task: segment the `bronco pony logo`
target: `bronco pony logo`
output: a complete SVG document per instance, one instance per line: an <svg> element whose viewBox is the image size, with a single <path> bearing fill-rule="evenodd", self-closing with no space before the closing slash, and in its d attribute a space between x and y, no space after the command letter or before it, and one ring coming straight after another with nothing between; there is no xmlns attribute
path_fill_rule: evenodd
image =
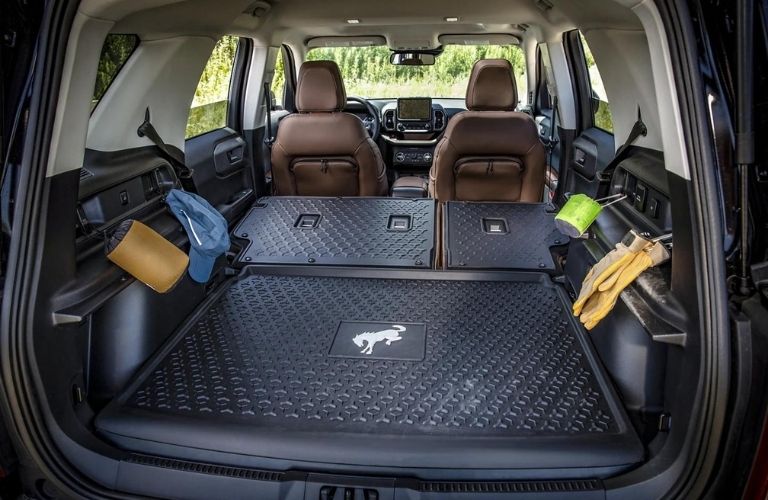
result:
<svg viewBox="0 0 768 500"><path fill-rule="evenodd" d="M356 336L351 340L359 347L365 347L361 352L361 354L369 355L373 353L373 349L376 344L385 340L386 345L391 345L391 343L403 339L399 334L407 330L405 327L400 325L392 325L392 329L388 329L375 332L365 332Z"/></svg>

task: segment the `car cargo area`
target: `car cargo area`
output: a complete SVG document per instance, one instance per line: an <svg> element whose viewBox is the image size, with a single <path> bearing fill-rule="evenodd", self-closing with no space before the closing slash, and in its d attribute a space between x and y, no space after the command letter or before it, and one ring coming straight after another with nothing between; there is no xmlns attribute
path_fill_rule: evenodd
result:
<svg viewBox="0 0 768 500"><path fill-rule="evenodd" d="M571 302L562 284L553 248L568 240L554 229L553 216L543 204L448 203L445 248L437 238L434 200L314 198L262 198L233 231L243 246L235 261L236 274L218 287L95 420L99 434L120 447L140 454L209 461L212 453L220 463L273 470L308 469L329 472L364 470L432 478L546 477L591 478L608 476L643 461L643 447L582 326L570 314ZM466 267L473 270L438 270L433 259L443 253L447 267Z"/></svg>
<svg viewBox="0 0 768 500"><path fill-rule="evenodd" d="M766 10L753 2L584 0L393 1L231 0L10 0L3 126L4 172L0 189L0 383L0 479L14 479L2 498L135 498L323 500L429 500L718 498L741 495L761 472L766 401L758 389L766 371L768 278L763 151L750 151L768 123L758 115L766 100L763 74Z"/></svg>

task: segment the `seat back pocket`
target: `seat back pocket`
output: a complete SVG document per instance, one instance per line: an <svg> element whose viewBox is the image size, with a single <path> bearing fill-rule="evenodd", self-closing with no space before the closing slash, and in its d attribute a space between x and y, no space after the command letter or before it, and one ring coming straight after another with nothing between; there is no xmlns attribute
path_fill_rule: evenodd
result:
<svg viewBox="0 0 768 500"><path fill-rule="evenodd" d="M467 157L459 160L454 167L456 199L464 201L499 201L514 202L519 201L521 195L523 166L518 159L510 157Z"/></svg>
<svg viewBox="0 0 768 500"><path fill-rule="evenodd" d="M296 193L300 196L357 196L359 192L358 167L351 159L341 158L302 158L293 162L291 169L296 187Z"/></svg>

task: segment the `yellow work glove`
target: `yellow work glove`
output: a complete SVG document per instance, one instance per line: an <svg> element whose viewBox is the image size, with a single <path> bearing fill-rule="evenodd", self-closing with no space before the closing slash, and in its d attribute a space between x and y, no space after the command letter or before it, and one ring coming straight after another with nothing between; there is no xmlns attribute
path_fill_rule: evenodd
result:
<svg viewBox="0 0 768 500"><path fill-rule="evenodd" d="M587 330L591 330L613 309L622 291L644 271L665 261L669 258L669 253L663 245L657 242L650 247L643 250L635 255L631 262L620 271L611 276L598 286L598 292L592 295L583 309L580 319Z"/></svg>
<svg viewBox="0 0 768 500"><path fill-rule="evenodd" d="M579 295L573 306L573 313L576 317L580 315L585 304L592 295L597 292L600 285L607 280L620 273L633 259L639 252L651 245L650 241L640 236L633 231L629 231L631 232L607 254L589 270L582 284Z"/></svg>

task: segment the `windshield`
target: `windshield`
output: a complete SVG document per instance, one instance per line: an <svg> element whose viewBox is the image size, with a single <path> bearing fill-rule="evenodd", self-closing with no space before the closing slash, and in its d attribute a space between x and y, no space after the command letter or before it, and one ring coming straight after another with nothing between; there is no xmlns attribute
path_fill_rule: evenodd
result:
<svg viewBox="0 0 768 500"><path fill-rule="evenodd" d="M472 66L478 59L501 58L509 60L512 65L518 89L518 96L522 99L527 93L527 84L525 73L525 63L523 51L517 46L481 45L448 45L436 59L435 64L430 66L395 66L388 61L391 53L389 48L383 46L371 47L341 47L317 48L309 51L307 61L330 60L337 62L344 80L347 95L368 98L426 97L443 98L464 98Z"/></svg>

